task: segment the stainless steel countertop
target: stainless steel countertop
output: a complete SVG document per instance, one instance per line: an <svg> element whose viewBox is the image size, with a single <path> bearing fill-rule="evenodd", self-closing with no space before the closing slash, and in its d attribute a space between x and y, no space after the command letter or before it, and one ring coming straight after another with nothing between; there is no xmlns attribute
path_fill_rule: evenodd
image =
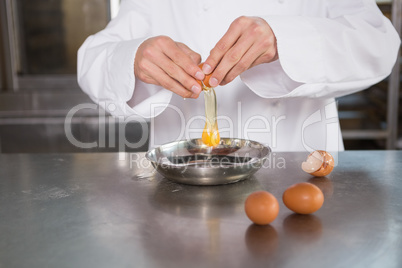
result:
<svg viewBox="0 0 402 268"><path fill-rule="evenodd" d="M307 153L277 153L250 179L230 185L209 187L180 185L168 181L155 173L141 154L106 153L102 154L0 154L0 267L225 267L402 267L402 151L349 151L340 153L338 165L327 178L313 178L301 170L300 165ZM319 186L325 194L324 206L314 214L305 216L293 214L282 204L281 195L292 183L309 181ZM264 227L252 225L243 211L244 200L251 192L262 189L269 191L277 197L280 204L279 216L272 224Z"/></svg>

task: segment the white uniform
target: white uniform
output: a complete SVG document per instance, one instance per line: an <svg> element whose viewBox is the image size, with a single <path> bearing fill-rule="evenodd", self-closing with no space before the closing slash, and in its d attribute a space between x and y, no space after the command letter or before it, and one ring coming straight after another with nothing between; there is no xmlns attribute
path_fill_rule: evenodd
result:
<svg viewBox="0 0 402 268"><path fill-rule="evenodd" d="M232 21L241 16L259 16L266 20L271 27L277 39L279 61L257 66L245 72L228 85L216 88L218 105L219 127L222 137L234 137L251 139L267 144L275 151L307 151L317 149L332 151L343 150L335 98L361 90L384 79L392 70L400 44L399 37L389 20L383 16L373 0L250 0L246 1L222 0L123 0L118 15L104 30L88 38L78 52L78 80L81 87L92 99L114 115L129 116L136 114L152 120L150 147L178 140L200 137L204 124L204 104L202 93L198 99L185 99L161 87L143 83L134 76L134 60L137 48L146 39L153 36L165 35L185 44L202 55L203 62L208 56L210 51L227 30Z"/></svg>

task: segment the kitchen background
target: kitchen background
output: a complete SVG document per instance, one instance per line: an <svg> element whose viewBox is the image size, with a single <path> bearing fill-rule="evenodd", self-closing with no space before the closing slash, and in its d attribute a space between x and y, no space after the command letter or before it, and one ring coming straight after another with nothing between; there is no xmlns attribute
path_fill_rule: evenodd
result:
<svg viewBox="0 0 402 268"><path fill-rule="evenodd" d="M76 52L86 37L104 28L108 22L117 13L120 0L1 0L0 8L0 153L40 153L75 152L146 151L147 143L138 148L130 148L129 144L139 142L145 129L137 122L119 123L101 110L88 108L79 110L72 119L71 133L75 139L84 143L97 142L97 146L89 148L80 148L73 145L66 136L64 125L66 116L74 106L92 101L80 90L76 80ZM399 61L390 77L364 91L338 99L340 120L346 149L352 150L381 149L402 149L402 120L400 85ZM400 34L401 28L401 0L387 1L376 1L383 13L391 19ZM122 137L128 140L123 142L110 136ZM118 144L126 144L122 149Z"/></svg>

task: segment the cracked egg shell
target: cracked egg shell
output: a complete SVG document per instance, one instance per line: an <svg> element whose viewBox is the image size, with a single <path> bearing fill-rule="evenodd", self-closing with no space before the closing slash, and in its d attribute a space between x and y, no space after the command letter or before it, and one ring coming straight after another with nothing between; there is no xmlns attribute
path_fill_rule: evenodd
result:
<svg viewBox="0 0 402 268"><path fill-rule="evenodd" d="M307 157L307 158L305 162L302 163L302 169L306 172L314 176L318 177L322 177L327 175L331 173L334 167L334 160L333 156L329 153L325 151L321 150L317 150L313 152Z"/></svg>

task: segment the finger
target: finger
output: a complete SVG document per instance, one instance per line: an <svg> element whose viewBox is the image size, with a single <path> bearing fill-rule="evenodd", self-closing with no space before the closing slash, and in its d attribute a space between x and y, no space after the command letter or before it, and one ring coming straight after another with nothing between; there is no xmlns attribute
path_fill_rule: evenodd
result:
<svg viewBox="0 0 402 268"><path fill-rule="evenodd" d="M229 71L223 79L220 85L225 85L230 82L232 81L239 75L245 71L252 67L252 64L257 63L258 58L263 54L263 52L258 45L254 44L253 44L250 49L246 52L237 64L230 70Z"/></svg>
<svg viewBox="0 0 402 268"><path fill-rule="evenodd" d="M188 55L195 64L199 65L201 62L201 55L195 52L186 45L182 43L178 42L177 41L177 46L181 49L182 49L184 53Z"/></svg>
<svg viewBox="0 0 402 268"><path fill-rule="evenodd" d="M248 50L252 47L254 40L246 34L239 38L239 39L236 43L224 56L212 74L210 80L210 85L213 87L217 87L227 75L240 61L244 56ZM239 68L244 68L246 67L241 65ZM251 60L250 65L251 63L255 60ZM240 63L243 64L244 62Z"/></svg>
<svg viewBox="0 0 402 268"><path fill-rule="evenodd" d="M172 78L182 85L186 89L191 91L196 94L200 93L202 89L199 83L192 77L181 68L174 62L164 54L161 54L158 58L157 62L154 62L154 64L158 65L162 70Z"/></svg>
<svg viewBox="0 0 402 268"><path fill-rule="evenodd" d="M157 81L150 76L149 76L145 74L144 74L142 79L139 80L143 80L142 81L149 84L160 85Z"/></svg>
<svg viewBox="0 0 402 268"><path fill-rule="evenodd" d="M228 30L211 51L203 66L203 73L207 74L211 73L217 66L224 56L231 48L237 41L240 37L247 19L246 17L240 17L233 22L230 26Z"/></svg>
<svg viewBox="0 0 402 268"><path fill-rule="evenodd" d="M166 42L163 47L163 53L168 57L177 65L189 75L196 79L201 80L205 79L204 78L204 74L197 64L193 62L193 61L187 54L183 52L183 50L179 48L175 42Z"/></svg>
<svg viewBox="0 0 402 268"><path fill-rule="evenodd" d="M219 85L225 85L231 82L239 75L245 71L254 67L260 64L261 64L274 61L278 59L278 55L276 49L272 49L266 53L260 54L261 51L253 46L236 65L233 69L229 71L229 72Z"/></svg>
<svg viewBox="0 0 402 268"><path fill-rule="evenodd" d="M145 75L150 77L156 81L156 84L161 86L166 89L171 91L176 94L184 98L188 98L192 97L194 93L192 91L188 90L181 85L181 84L171 77L163 70L158 66L152 63L147 67L147 72Z"/></svg>
<svg viewBox="0 0 402 268"><path fill-rule="evenodd" d="M253 62L250 67L251 68L257 65L264 63L271 62L279 59L278 54L276 50L277 49L272 49L266 53L262 55Z"/></svg>
<svg viewBox="0 0 402 268"><path fill-rule="evenodd" d="M262 54L257 58L255 60L251 65L250 68L263 63L268 63L279 59L277 48L277 43L275 35L272 33L273 34L266 37L262 37L262 40L258 43L260 47L260 51L261 50L265 52Z"/></svg>
<svg viewBox="0 0 402 268"><path fill-rule="evenodd" d="M152 76L152 67L153 63L147 59L143 59L145 58L142 59L137 61L137 59L134 63L134 69L135 77L142 81L146 83L151 84L159 85L159 84Z"/></svg>

